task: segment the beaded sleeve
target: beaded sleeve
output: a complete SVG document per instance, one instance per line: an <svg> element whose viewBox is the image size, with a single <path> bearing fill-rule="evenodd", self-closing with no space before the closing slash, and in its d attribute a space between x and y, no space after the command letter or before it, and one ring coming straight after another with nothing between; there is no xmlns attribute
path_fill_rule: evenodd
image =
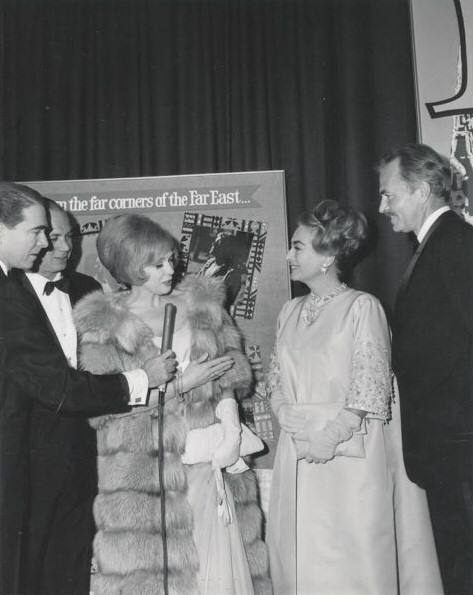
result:
<svg viewBox="0 0 473 595"><path fill-rule="evenodd" d="M274 346L273 350L270 356L269 370L267 375L266 386L266 391L269 398L275 390L281 390L280 369L276 346Z"/></svg>
<svg viewBox="0 0 473 595"><path fill-rule="evenodd" d="M381 343L369 340L357 340L355 344L352 358L351 377L346 403L348 407L368 412L372 417L376 417L386 421L390 415L390 404L393 391L392 374L389 363L389 352Z"/></svg>
<svg viewBox="0 0 473 595"><path fill-rule="evenodd" d="M390 406L393 393L393 377L390 365L390 341L389 330L384 312L381 305L375 297L363 293L354 305L354 338L349 388L346 400L347 407L365 411L372 417L380 418L385 421L390 418Z"/></svg>
<svg viewBox="0 0 473 595"><path fill-rule="evenodd" d="M279 408L285 401L283 397L282 387L280 373L280 367L277 352L277 346L275 345L270 357L269 369L266 380L266 392L267 396L270 400L270 403L273 411L276 415Z"/></svg>

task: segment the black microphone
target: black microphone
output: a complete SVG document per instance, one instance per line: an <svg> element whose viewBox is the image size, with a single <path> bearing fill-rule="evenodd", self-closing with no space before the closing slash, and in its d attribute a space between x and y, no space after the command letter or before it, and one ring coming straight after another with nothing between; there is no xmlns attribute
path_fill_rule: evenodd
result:
<svg viewBox="0 0 473 595"><path fill-rule="evenodd" d="M172 344L174 328L175 319L177 310L176 306L168 302L165 306L165 310L163 327L162 342L161 348L163 353L167 350L172 348Z"/></svg>
<svg viewBox="0 0 473 595"><path fill-rule="evenodd" d="M164 594L168 595L168 554L167 539L166 516L165 491L164 484L164 443L163 439L164 413L164 403L166 386L159 387L158 416L158 471L160 490L161 518L161 534L163 550L163 580ZM172 344L175 320L177 307L170 303L166 303L165 309L162 338L161 354L172 348Z"/></svg>

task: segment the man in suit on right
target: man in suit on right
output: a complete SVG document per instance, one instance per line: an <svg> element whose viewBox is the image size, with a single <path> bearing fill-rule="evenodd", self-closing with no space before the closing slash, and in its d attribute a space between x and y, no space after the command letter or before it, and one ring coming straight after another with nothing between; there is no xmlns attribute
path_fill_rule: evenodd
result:
<svg viewBox="0 0 473 595"><path fill-rule="evenodd" d="M445 592L452 595L473 594L472 451L473 393L473 228L448 208L451 186L451 172L448 160L426 145L410 144L394 149L382 157L378 164L381 201L379 211L389 217L395 232L415 232L419 245L406 271L396 300L393 324L393 368L399 382L404 456L406 469L410 479L426 490Z"/></svg>

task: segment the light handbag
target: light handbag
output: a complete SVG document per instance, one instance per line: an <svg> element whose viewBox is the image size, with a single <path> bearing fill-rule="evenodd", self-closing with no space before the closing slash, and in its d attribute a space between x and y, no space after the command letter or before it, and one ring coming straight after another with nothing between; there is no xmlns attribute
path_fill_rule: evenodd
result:
<svg viewBox="0 0 473 595"><path fill-rule="evenodd" d="M304 412L307 422L310 426L312 431L318 431L323 429L328 421L335 418L340 411L344 407L344 403L338 402L324 402L320 403L310 403L298 404L298 409ZM335 452L335 456L340 456L360 458L365 458L364 440L364 436L367 432L366 427L366 420L362 419L360 430L354 433L350 439L337 445ZM308 447L308 442L298 440L294 440L298 456L298 458L305 458Z"/></svg>

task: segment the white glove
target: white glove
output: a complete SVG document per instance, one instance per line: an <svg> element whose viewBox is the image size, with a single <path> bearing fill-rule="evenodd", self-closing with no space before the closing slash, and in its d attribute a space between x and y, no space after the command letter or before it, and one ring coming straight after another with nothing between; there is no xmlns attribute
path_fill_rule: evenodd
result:
<svg viewBox="0 0 473 595"><path fill-rule="evenodd" d="M308 443L307 441L297 440L294 439L294 443L296 450L297 458L298 460L302 459L306 459L305 458L308 452Z"/></svg>
<svg viewBox="0 0 473 595"><path fill-rule="evenodd" d="M223 429L223 438L216 448L212 458L212 467L224 468L229 467L235 463L240 458L241 431L242 432L238 411L238 407L234 398L225 398L218 403L215 413L217 418L220 419Z"/></svg>
<svg viewBox="0 0 473 595"><path fill-rule="evenodd" d="M339 444L351 438L354 432L359 431L361 427L362 419L360 416L346 409L342 409L333 420L328 420L325 426L322 430L314 432L310 435L309 440L308 451L305 458L307 462L321 462L323 463L334 458L336 449Z"/></svg>
<svg viewBox="0 0 473 595"><path fill-rule="evenodd" d="M299 404L284 403L279 407L277 416L280 426L287 432L292 434L293 433L300 432L304 428L308 418L308 414L307 409Z"/></svg>

